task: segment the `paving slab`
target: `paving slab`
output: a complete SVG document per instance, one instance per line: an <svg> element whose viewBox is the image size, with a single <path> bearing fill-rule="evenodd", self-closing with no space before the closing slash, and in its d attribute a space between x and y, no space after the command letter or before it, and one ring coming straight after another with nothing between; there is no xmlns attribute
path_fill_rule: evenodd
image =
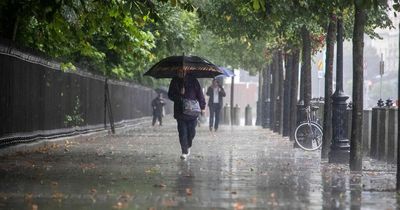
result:
<svg viewBox="0 0 400 210"><path fill-rule="evenodd" d="M116 135L90 136L50 142L32 150L12 150L8 153L3 151L0 161L0 209L58 210L111 209L257 209L397 209L399 205L395 191L395 166L365 159L363 173L353 174L349 172L348 166L330 164L320 159L320 151L308 152L293 147L293 143L270 130L252 126L223 126L216 132L209 132L207 126L199 127L189 159L185 161L179 160L180 150L175 120L167 117L163 126L151 127L149 123L118 130Z"/></svg>

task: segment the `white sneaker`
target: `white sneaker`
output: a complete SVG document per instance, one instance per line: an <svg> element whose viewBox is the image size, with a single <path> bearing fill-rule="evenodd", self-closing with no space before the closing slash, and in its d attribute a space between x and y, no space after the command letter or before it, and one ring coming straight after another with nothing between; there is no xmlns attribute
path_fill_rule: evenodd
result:
<svg viewBox="0 0 400 210"><path fill-rule="evenodd" d="M190 148L188 148L188 154L187 154L189 157L190 153Z"/></svg>
<svg viewBox="0 0 400 210"><path fill-rule="evenodd" d="M183 154L179 157L183 160L186 160L188 158L188 154Z"/></svg>

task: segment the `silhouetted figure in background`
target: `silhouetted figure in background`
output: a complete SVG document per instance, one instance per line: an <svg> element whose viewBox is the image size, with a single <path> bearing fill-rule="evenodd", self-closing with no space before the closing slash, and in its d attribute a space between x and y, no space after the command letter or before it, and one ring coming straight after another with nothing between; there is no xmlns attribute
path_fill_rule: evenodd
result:
<svg viewBox="0 0 400 210"><path fill-rule="evenodd" d="M163 98L162 93L159 93L157 97L154 99L153 100L151 106L152 104L153 112L153 118L152 125L154 126L157 120L159 121L159 125L162 126L163 108L165 104L165 102Z"/></svg>

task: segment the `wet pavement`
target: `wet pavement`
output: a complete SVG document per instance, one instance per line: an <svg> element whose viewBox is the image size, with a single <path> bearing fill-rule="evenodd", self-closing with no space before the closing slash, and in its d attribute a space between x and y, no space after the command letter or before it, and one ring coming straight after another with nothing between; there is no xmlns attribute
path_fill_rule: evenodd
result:
<svg viewBox="0 0 400 210"><path fill-rule="evenodd" d="M209 132L206 126L199 127L190 158L186 162L179 159L180 152L175 121L167 118L164 126L149 127L150 122L119 130L116 135L99 137L87 136L79 140L73 139L52 142L28 152L24 151L5 155L0 158L0 209L25 209L34 210L55 209L59 210L108 209L245 209L397 209L398 205L395 190L395 166L365 160L363 174L351 174L347 166L329 164L320 160L319 151L309 152L293 148L293 143L268 130L255 127L238 127L222 126L218 132L214 133Z"/></svg>

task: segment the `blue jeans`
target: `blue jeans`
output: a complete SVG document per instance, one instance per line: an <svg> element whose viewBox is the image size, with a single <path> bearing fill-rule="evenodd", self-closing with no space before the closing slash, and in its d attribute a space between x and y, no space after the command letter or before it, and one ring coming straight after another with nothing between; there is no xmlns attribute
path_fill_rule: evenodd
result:
<svg viewBox="0 0 400 210"><path fill-rule="evenodd" d="M185 120L177 119L177 124L179 135L179 139L181 147L182 153L184 154L188 154L188 147L189 149L192 145L192 142L194 138L196 133L197 119L193 120Z"/></svg>
<svg viewBox="0 0 400 210"><path fill-rule="evenodd" d="M209 104L210 115L209 122L209 128L212 129L214 127L215 130L217 130L219 125L219 120L221 107L220 104L216 103L212 103L214 104ZM215 122L214 120L215 117Z"/></svg>

